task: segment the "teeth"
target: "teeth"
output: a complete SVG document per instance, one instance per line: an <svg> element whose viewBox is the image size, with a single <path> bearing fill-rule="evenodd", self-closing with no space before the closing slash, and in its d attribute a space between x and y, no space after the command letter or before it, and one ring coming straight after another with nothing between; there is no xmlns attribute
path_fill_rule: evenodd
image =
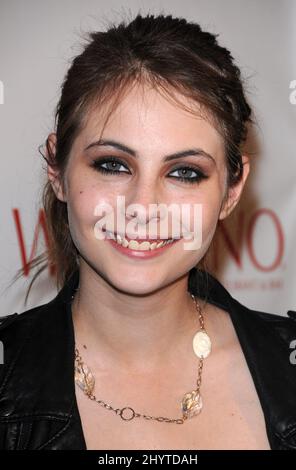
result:
<svg viewBox="0 0 296 470"><path fill-rule="evenodd" d="M129 243L125 238L122 240L122 246L127 247L128 247Z"/></svg>
<svg viewBox="0 0 296 470"><path fill-rule="evenodd" d="M141 243L140 242L138 249L144 251L149 250L151 245L150 242L146 241L145 241Z"/></svg>
<svg viewBox="0 0 296 470"><path fill-rule="evenodd" d="M135 240L131 240L130 242L129 240L128 247L129 249L133 249L135 250L139 248L139 243Z"/></svg>
<svg viewBox="0 0 296 470"><path fill-rule="evenodd" d="M154 242L150 243L149 241L138 242L137 240L133 240L129 241L118 234L116 236L111 232L107 231L108 237L108 239L111 235L111 238L124 247L127 247L131 249L136 250L144 251L153 250L157 248L159 248L173 242L175 240L171 239L165 240L158 242Z"/></svg>
<svg viewBox="0 0 296 470"><path fill-rule="evenodd" d="M162 241L158 243L156 247L156 248L160 248L161 247L164 245L164 241Z"/></svg>

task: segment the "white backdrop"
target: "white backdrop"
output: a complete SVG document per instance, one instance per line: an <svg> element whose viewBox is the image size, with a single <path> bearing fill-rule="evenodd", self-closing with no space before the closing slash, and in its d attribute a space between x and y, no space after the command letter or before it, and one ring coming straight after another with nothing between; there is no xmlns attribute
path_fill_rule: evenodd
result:
<svg viewBox="0 0 296 470"><path fill-rule="evenodd" d="M236 298L250 307L284 315L288 309L296 309L296 257L294 248L296 228L296 165L295 142L296 103L296 0L209 0L157 1L141 2L134 0L126 2L94 0L26 0L0 0L0 156L1 197L0 204L1 222L0 293L1 301L0 316L25 310L23 303L25 291L33 272L25 279L19 281L11 288L6 287L24 259L30 260L40 205L41 186L44 181L43 162L38 152L38 146L44 142L53 125L53 111L59 97L59 88L71 58L80 52L81 33L94 29L105 29L105 19L120 20L122 12L163 13L186 17L199 23L211 32L220 34L220 42L230 49L247 80L248 97L257 117L257 127L249 146L257 153L253 158L252 173L241 201L233 215L223 226L215 240L212 258L217 276ZM26 309L50 300L56 293L53 281L45 272L35 284ZM44 247L44 235L41 226L38 235L38 254Z"/></svg>

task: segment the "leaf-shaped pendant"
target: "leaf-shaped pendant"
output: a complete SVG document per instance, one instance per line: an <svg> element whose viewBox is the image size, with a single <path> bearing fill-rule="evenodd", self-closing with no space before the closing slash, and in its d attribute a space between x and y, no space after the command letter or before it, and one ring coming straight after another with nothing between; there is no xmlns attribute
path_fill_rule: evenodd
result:
<svg viewBox="0 0 296 470"><path fill-rule="evenodd" d="M82 366L75 365L75 381L76 383L86 395L88 395L92 394L94 387L95 383L95 379L91 371L87 366L83 364Z"/></svg>
<svg viewBox="0 0 296 470"><path fill-rule="evenodd" d="M195 389L194 391L186 393L183 398L182 403L182 407L183 417L190 418L200 413L202 408L202 401L201 396Z"/></svg>

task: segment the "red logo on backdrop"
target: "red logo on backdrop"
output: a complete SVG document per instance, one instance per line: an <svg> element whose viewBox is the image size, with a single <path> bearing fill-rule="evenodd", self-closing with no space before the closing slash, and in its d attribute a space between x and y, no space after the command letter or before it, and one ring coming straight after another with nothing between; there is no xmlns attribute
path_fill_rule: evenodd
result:
<svg viewBox="0 0 296 470"><path fill-rule="evenodd" d="M216 243L213 249L213 255L214 269L217 269L219 265L219 256L221 244L223 242L227 252L237 267L241 270L243 269L242 257L243 251L242 247L245 247L250 261L254 268L262 272L271 272L276 270L281 264L284 252L284 234L282 225L276 213L270 209L266 208L255 210L249 219L244 211L239 212L235 227L229 228L225 222L221 221L219 224L219 232ZM272 229L272 235L275 236L276 242L273 252L269 253L269 262L264 264L260 259L260 252L256 251L255 246L255 231L257 224L263 217L267 218L271 223Z"/></svg>
<svg viewBox="0 0 296 470"><path fill-rule="evenodd" d="M25 275L28 276L30 271L29 264L32 260L37 254L38 241L40 233L42 232L44 239L45 244L48 249L49 246L49 239L48 232L46 224L45 215L43 209L40 209L39 212L36 226L35 227L31 252L29 258L28 258L26 250L24 231L22 225L19 209L13 209L13 215L15 223L17 235L18 242L20 251L22 266ZM55 275L55 266L51 265L49 268L50 275Z"/></svg>
<svg viewBox="0 0 296 470"><path fill-rule="evenodd" d="M229 255L239 269L243 269L242 258L242 247L246 246L247 251L250 261L255 268L262 272L270 272L275 270L280 266L284 252L284 234L280 220L274 211L266 208L262 208L253 212L248 221L246 215L243 211L239 211L236 227L229 229L223 221L219 222L220 232L218 239L218 244L214 248L214 267L217 268L219 263L218 258L220 244L222 240ZM49 247L49 240L44 211L40 208L34 232L32 248L29 257L26 251L25 237L20 214L19 209L13 209L13 215L15 223L18 242L20 250L21 260L25 275L29 275L30 269L29 264L33 257L37 255L38 240L41 233L42 233L46 247ZM272 222L273 232L276 238L276 244L274 252L270 254L270 262L264 265L259 259L259 253L256 252L255 245L255 231L256 225L262 217L266 217ZM49 270L52 276L55 272L55 267L50 265Z"/></svg>

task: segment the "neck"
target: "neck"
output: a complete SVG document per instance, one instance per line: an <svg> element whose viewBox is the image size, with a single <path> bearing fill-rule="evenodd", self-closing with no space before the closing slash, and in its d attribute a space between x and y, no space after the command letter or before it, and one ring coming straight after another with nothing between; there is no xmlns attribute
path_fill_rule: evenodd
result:
<svg viewBox="0 0 296 470"><path fill-rule="evenodd" d="M187 289L188 279L188 274L175 282L149 295L135 296L119 291L108 283L95 272L85 265L80 264L79 287L72 304L72 311L76 344L80 351L93 358L101 370L110 369L127 370L150 371L172 362L179 352L186 350L192 355L192 336L199 328L198 314L193 301ZM85 344L86 350L82 349Z"/></svg>

